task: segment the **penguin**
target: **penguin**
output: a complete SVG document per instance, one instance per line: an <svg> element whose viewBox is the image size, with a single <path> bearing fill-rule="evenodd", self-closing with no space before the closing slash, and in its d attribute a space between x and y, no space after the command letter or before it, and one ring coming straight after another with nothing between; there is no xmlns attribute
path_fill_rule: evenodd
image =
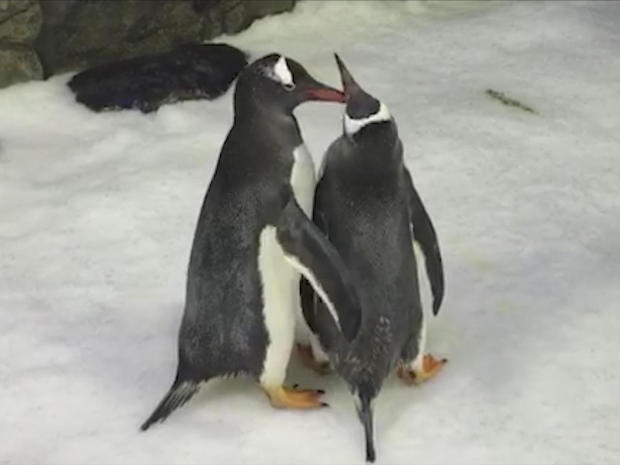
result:
<svg viewBox="0 0 620 465"><path fill-rule="evenodd" d="M335 55L346 97L343 134L330 145L324 157L315 194L313 219L341 255L357 287L361 304L361 317L354 309L333 315L327 311L325 303L306 280L301 279L300 290L303 313L310 330L314 332L334 369L345 381L354 398L358 415L365 432L367 461L373 462L376 458L373 435L373 403L386 377L396 370L399 376L409 384L429 379L436 375L446 362L424 354L426 337L418 280L415 245L419 245L424 257L433 295L433 314L438 314L444 294L444 277L441 255L435 229L413 184L411 176L403 160L403 146L398 134L397 126L386 105L363 90L351 75L340 58Z"/></svg>
<svg viewBox="0 0 620 465"><path fill-rule="evenodd" d="M188 268L184 311L178 337L178 367L171 388L141 428L146 431L154 422L162 421L175 409L187 402L199 389L202 384L213 378L246 375L258 382L274 407L307 409L325 406L320 397L323 391L290 388L283 385L295 333L295 312L299 310L298 282L302 274L334 313L361 314L360 305L356 289L341 257L310 219L315 181L314 163L303 142L301 132L292 110L306 101L345 102L343 93L316 80L295 60L276 54L270 54L252 63L240 74L234 91L234 121L221 150L214 174L203 202L195 231Z"/></svg>

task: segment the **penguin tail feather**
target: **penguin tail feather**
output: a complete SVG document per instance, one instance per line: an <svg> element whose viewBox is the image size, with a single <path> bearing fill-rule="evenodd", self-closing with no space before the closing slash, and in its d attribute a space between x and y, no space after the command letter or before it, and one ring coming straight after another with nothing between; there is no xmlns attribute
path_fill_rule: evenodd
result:
<svg viewBox="0 0 620 465"><path fill-rule="evenodd" d="M175 410L183 405L192 398L199 389L199 384L195 381L183 381L179 382L175 381L175 382L147 420L142 424L140 428L142 431L146 431L150 426L157 422L162 422Z"/></svg>
<svg viewBox="0 0 620 465"><path fill-rule="evenodd" d="M375 462L376 454L374 444L373 421L373 412L371 403L369 398L363 396L360 400L360 404L358 408L358 416L364 428L366 448L366 462Z"/></svg>

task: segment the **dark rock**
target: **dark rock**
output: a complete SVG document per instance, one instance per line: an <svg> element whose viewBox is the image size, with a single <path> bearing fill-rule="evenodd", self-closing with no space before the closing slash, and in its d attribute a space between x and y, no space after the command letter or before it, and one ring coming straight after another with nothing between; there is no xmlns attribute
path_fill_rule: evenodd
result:
<svg viewBox="0 0 620 465"><path fill-rule="evenodd" d="M52 74L107 62L117 59L141 55L158 48L170 48L170 43L154 21L162 2L140 1L90 1L66 0L59 2L43 2L44 23L42 31L37 41L37 46L47 73Z"/></svg>
<svg viewBox="0 0 620 465"><path fill-rule="evenodd" d="M44 76L146 55L166 52L183 43L207 41L224 33L233 34L245 29L258 18L291 10L295 4L295 0L42 0L0 0L0 87L23 80L42 77L42 66Z"/></svg>
<svg viewBox="0 0 620 465"><path fill-rule="evenodd" d="M42 15L39 3L35 0L0 0L0 42L21 43L32 43L36 38L42 25Z"/></svg>
<svg viewBox="0 0 620 465"><path fill-rule="evenodd" d="M43 76L42 68L35 51L25 46L7 46L0 49L0 88L19 82L37 79L41 79Z"/></svg>
<svg viewBox="0 0 620 465"><path fill-rule="evenodd" d="M295 0L261 0L259 1L251 1L245 2L251 6L252 15L257 19L269 15L278 14L290 11L295 7Z"/></svg>
<svg viewBox="0 0 620 465"><path fill-rule="evenodd" d="M255 20L271 14L277 14L292 10L295 4L295 0L266 0L254 1L232 0L222 0L220 6L223 12L223 23L225 32L231 34L237 33L249 27Z"/></svg>
<svg viewBox="0 0 620 465"><path fill-rule="evenodd" d="M220 0L192 0L192 4L194 9L197 13L201 13L206 10L204 9L208 9L212 8L218 4Z"/></svg>
<svg viewBox="0 0 620 465"><path fill-rule="evenodd" d="M247 3L240 0L223 0L222 4L223 12L223 27L225 32L231 34L237 33L246 28L252 23L254 19L248 11L249 9Z"/></svg>
<svg viewBox="0 0 620 465"><path fill-rule="evenodd" d="M156 110L163 104L192 99L214 99L226 91L247 62L245 54L236 48L223 44L184 44L167 53L151 55L98 66L79 73L72 78L68 84L76 95L76 100L84 104L95 111L136 108L146 113Z"/></svg>
<svg viewBox="0 0 620 465"><path fill-rule="evenodd" d="M182 43L209 40L224 32L235 33L247 27L256 19L267 15L290 10L294 7L295 0L267 1L214 0L160 0L156 1L134 0L65 0L61 1L43 1L41 5L43 10L43 29L37 41L37 47L47 74L52 74L148 54L165 52Z"/></svg>

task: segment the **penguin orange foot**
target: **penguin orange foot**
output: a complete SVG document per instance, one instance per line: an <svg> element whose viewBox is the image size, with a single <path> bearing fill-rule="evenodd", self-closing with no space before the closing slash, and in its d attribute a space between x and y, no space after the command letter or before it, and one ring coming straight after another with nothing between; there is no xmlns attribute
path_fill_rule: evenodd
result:
<svg viewBox="0 0 620 465"><path fill-rule="evenodd" d="M403 364L399 365L397 373L399 377L408 385L419 384L436 376L447 362L446 358L439 360L435 359L432 355L428 354L417 359L413 364L408 366Z"/></svg>
<svg viewBox="0 0 620 465"><path fill-rule="evenodd" d="M426 335L417 271L417 257L423 258L433 297L432 313L436 315L442 302L444 291L443 267L436 233L404 162L404 152L395 121L386 105L365 91L354 79L340 58L335 55L345 94L346 105L343 117L343 133L329 147L323 158L321 173L315 192L312 217L320 230L325 234L344 260L344 266L354 272L351 293L359 292L360 305L353 308L343 307L331 309L329 301L313 290L311 281L302 280L299 289L303 316L311 332L310 343L317 341L335 370L344 380L354 398L358 417L365 433L365 456L367 462L375 462L373 406L388 373L396 360L402 360L407 370L425 379L439 370L435 363L426 362L427 369L423 370L424 347Z"/></svg>
<svg viewBox="0 0 620 465"><path fill-rule="evenodd" d="M324 391L320 390L289 388L281 386L266 391L272 405L277 408L310 409L329 406L326 402L322 402L320 398Z"/></svg>
<svg viewBox="0 0 620 465"><path fill-rule="evenodd" d="M307 345L297 344L297 351L300 358L304 366L314 371L320 375L327 375L331 373L331 367L328 361L322 362L316 359L313 354L311 346Z"/></svg>
<svg viewBox="0 0 620 465"><path fill-rule="evenodd" d="M273 404L280 407L313 408L322 406L318 391L295 391L282 388L294 340L297 309L293 304L299 292L301 275L311 284L313 290L330 304L334 312L361 314L361 305L353 276L334 246L310 219L314 194L315 176L313 161L304 144L298 122L293 112L297 106L307 101L346 102L344 93L314 79L299 62L278 54L270 54L245 67L238 76L234 93L234 120L219 155L217 168L206 192L196 226L188 267L184 311L178 335L178 366L172 387L143 426L143 430L160 421L195 395L202 383L210 379L244 374L263 385Z"/></svg>

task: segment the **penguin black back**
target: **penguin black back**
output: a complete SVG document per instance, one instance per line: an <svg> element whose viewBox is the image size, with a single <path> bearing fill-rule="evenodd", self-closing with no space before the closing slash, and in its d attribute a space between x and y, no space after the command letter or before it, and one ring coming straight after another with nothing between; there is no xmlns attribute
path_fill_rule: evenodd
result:
<svg viewBox="0 0 620 465"><path fill-rule="evenodd" d="M178 368L172 387L141 429L163 419L173 410L187 401L197 391L199 384L215 377L245 374L259 382L275 407L312 408L321 406L319 391L290 389L282 386L294 336L294 298L300 273L313 283L314 289L328 299L334 312L360 313L359 301L350 277L338 253L305 214L303 208L309 211L314 179L314 170L304 149L298 124L292 112L297 105L310 100L344 102L344 93L316 81L298 62L273 53L256 61L244 69L237 82L234 95L235 115L233 125L222 147L216 168L202 205L196 228L188 267L185 306L178 339Z"/></svg>
<svg viewBox="0 0 620 465"><path fill-rule="evenodd" d="M307 284L302 283L302 302L308 325L316 332L334 367L347 383L355 399L358 415L364 427L366 439L366 459L373 462L375 458L372 403L387 376L398 366L413 366L422 352L423 316L419 293L416 258L413 247L414 240L423 243L423 250L435 273L431 278L435 291L435 300L440 303L443 295L443 270L434 230L422 206L412 196L413 186L403 160L403 149L395 122L385 104L363 90L352 77L340 59L336 56L347 99L343 135L331 144L324 158L321 178L316 189L313 219L327 235L345 261L357 285L362 306L361 323L352 340L347 340L344 333L348 325L346 313L337 323L325 309L321 298L308 292ZM429 238L421 238L416 235L422 223L430 228Z"/></svg>

